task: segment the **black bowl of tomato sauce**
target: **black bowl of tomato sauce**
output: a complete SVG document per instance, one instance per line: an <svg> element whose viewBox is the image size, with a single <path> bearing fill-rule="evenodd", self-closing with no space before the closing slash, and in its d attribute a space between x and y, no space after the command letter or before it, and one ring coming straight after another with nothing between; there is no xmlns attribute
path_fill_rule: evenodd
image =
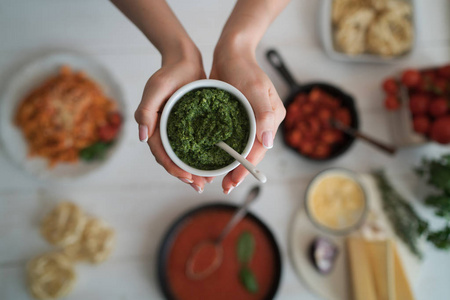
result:
<svg viewBox="0 0 450 300"><path fill-rule="evenodd" d="M359 122L358 115L353 97L336 86L323 82L315 82L304 84L299 84L293 77L287 68L278 52L272 49L266 52L267 59L270 63L290 86L290 92L284 103L286 110L286 117L281 126L284 140L288 147L304 157L311 160L318 161L326 161L337 158L348 150L354 142L355 138L332 126L332 120L338 121L343 124L357 130L359 126Z"/></svg>
<svg viewBox="0 0 450 300"><path fill-rule="evenodd" d="M275 238L269 228L255 215L250 212L232 230L222 243L223 249L223 260L219 268L207 277L198 280L189 278L186 272L186 264L192 253L193 248L204 240L217 238L220 233L237 209L235 205L220 203L214 203L197 207L190 210L178 217L165 234L160 246L157 256L157 274L160 287L165 298L169 300L212 299L216 300L229 299L255 299L268 300L274 298L279 286L282 268L281 254ZM252 235L254 239L254 251L251 259L246 266L253 272L258 288L256 292L250 292L243 283L239 275L243 264L238 260L237 247L238 239L244 232Z"/></svg>

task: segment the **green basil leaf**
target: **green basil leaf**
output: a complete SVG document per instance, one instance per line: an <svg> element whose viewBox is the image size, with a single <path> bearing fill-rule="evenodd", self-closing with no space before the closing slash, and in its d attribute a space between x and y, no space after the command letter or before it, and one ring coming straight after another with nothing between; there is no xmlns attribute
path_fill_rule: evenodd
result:
<svg viewBox="0 0 450 300"><path fill-rule="evenodd" d="M257 293L258 289L258 284L256 278L251 270L247 267L242 267L239 274L241 282L248 292L252 293Z"/></svg>
<svg viewBox="0 0 450 300"><path fill-rule="evenodd" d="M80 158L86 161L91 161L100 159L104 159L108 150L112 144L112 143L97 142L90 146L81 150L79 154Z"/></svg>
<svg viewBox="0 0 450 300"><path fill-rule="evenodd" d="M237 246L237 255L239 262L244 263L248 263L250 262L254 252L255 242L253 235L250 232L246 231L241 234L238 239Z"/></svg>

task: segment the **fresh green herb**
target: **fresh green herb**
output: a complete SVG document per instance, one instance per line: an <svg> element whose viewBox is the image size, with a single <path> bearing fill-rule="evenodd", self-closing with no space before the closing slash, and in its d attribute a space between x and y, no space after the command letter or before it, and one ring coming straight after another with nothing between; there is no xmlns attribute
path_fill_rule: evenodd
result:
<svg viewBox="0 0 450 300"><path fill-rule="evenodd" d="M434 244L437 248L446 250L450 248L450 226L448 225L443 228L443 229L429 233L427 237L427 240Z"/></svg>
<svg viewBox="0 0 450 300"><path fill-rule="evenodd" d="M251 293L256 293L258 290L258 284L255 276L251 270L248 266L253 256L255 247L255 241L254 237L251 232L245 231L239 236L236 247L237 256L241 266L239 273L240 280L244 287Z"/></svg>
<svg viewBox="0 0 450 300"><path fill-rule="evenodd" d="M436 193L428 196L425 199L425 204L433 208L434 208L436 215L445 219L447 224L440 230L427 232L427 240L434 244L438 249L450 249L450 154L446 154L436 159L428 159L424 158L421 165L416 170L417 174L426 180L428 184L432 186L436 189Z"/></svg>
<svg viewBox="0 0 450 300"><path fill-rule="evenodd" d="M83 160L88 162L96 160L100 160L105 158L107 151L111 146L112 144L111 142L107 143L103 142L97 142L88 147L81 150L79 154L79 157Z"/></svg>
<svg viewBox="0 0 450 300"><path fill-rule="evenodd" d="M253 273L248 267L244 266L245 267L242 267L239 274L241 281L244 286L249 292L255 294L258 290L258 284L256 278Z"/></svg>
<svg viewBox="0 0 450 300"><path fill-rule="evenodd" d="M390 221L394 228L395 233L399 236L400 239L404 241L412 252L419 257L423 256L418 247L418 240L422 234L426 232L428 227L428 223L421 219L410 204L392 187L383 171L376 171L372 173L376 181L382 196L382 201L383 207Z"/></svg>
<svg viewBox="0 0 450 300"><path fill-rule="evenodd" d="M435 208L435 214L440 217L442 217L448 220L450 220L450 195L448 195L444 193L445 194L439 195L431 195L427 196L425 200L425 204L431 207Z"/></svg>
<svg viewBox="0 0 450 300"><path fill-rule="evenodd" d="M226 152L215 145L222 140L239 153L242 153L246 146L250 130L249 119L244 107L233 95L223 90L212 88L205 88L189 92L180 99L174 106L169 116L167 126L167 132L170 144L176 155L185 163L195 168L203 170L213 170L222 168L232 163L235 159Z"/></svg>
<svg viewBox="0 0 450 300"><path fill-rule="evenodd" d="M238 239L237 248L237 254L239 262L245 264L250 262L253 255L255 242L253 236L250 232L246 231L241 234Z"/></svg>
<svg viewBox="0 0 450 300"><path fill-rule="evenodd" d="M428 159L424 158L422 161L422 165L416 168L416 172L422 177L426 179L428 183L438 189L442 190L445 194L450 195L450 154L444 154L441 158L437 159Z"/></svg>

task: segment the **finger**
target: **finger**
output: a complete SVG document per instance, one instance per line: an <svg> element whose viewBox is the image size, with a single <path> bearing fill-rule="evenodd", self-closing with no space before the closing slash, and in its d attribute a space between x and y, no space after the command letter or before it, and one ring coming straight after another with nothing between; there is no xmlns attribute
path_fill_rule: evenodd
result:
<svg viewBox="0 0 450 300"><path fill-rule="evenodd" d="M205 177L206 182L208 183L212 183L215 177Z"/></svg>
<svg viewBox="0 0 450 300"><path fill-rule="evenodd" d="M193 175L188 172L183 170L176 165L170 158L165 151L162 144L159 130L155 130L154 134L149 138L148 143L149 147L155 158L157 162L165 168L168 173L186 183L190 184L194 183Z"/></svg>
<svg viewBox="0 0 450 300"><path fill-rule="evenodd" d="M251 89L250 93L247 94L247 96L252 105L255 114L257 131L256 129L256 135L259 142L267 149L271 149L273 146L273 141L276 130L275 121L276 116L272 105L270 97L273 92L270 88L268 89L266 85L260 84L254 84Z"/></svg>
<svg viewBox="0 0 450 300"><path fill-rule="evenodd" d="M249 173L247 169L244 166L240 165L238 167L227 174L224 178L222 182L222 187L225 194L228 194L236 187L242 182ZM255 143L252 149L247 158L252 164L257 165L263 158L267 150L259 141L255 141Z"/></svg>
<svg viewBox="0 0 450 300"><path fill-rule="evenodd" d="M193 181L194 181L191 185L191 187L199 193L201 194L204 190L205 185L207 182L205 177L204 177L193 175Z"/></svg>
<svg viewBox="0 0 450 300"><path fill-rule="evenodd" d="M162 108L167 100L184 82L179 82L172 80L160 70L155 73L147 82L143 94L142 99L135 113L135 119L139 126L139 138L141 141L145 141L152 136L157 126L158 115L162 110Z"/></svg>
<svg viewBox="0 0 450 300"><path fill-rule="evenodd" d="M281 123L285 118L286 114L286 109L284 105L274 87L273 88L269 94L271 101L275 114L274 135L275 137L278 128Z"/></svg>

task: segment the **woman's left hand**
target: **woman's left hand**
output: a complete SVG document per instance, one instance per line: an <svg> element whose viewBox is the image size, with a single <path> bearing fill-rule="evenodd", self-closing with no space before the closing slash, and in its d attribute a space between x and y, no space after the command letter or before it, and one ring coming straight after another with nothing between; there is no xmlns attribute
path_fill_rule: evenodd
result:
<svg viewBox="0 0 450 300"><path fill-rule="evenodd" d="M279 126L285 116L286 112L283 104L278 94L271 81L268 77L258 65L254 54L249 51L237 51L237 49L226 50L218 47L215 52L210 78L224 81L234 86L244 94L251 104L255 114L257 131L255 142L247 158L251 162L255 165L259 163L263 158L267 150L273 148L273 141ZM224 177L222 184L223 190L225 194L230 193L233 188L240 184L249 173L242 165L240 165Z"/></svg>

